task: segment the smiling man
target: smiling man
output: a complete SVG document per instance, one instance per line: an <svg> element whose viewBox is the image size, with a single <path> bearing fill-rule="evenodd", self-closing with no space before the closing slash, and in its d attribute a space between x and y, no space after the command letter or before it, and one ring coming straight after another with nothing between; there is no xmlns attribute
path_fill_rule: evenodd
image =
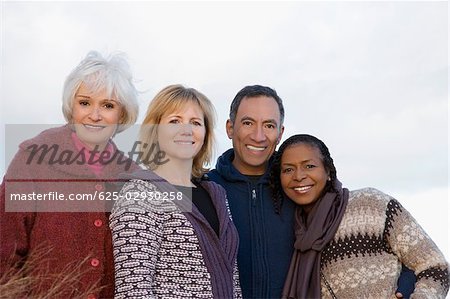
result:
<svg viewBox="0 0 450 299"><path fill-rule="evenodd" d="M242 98L237 110L236 114L231 115L226 125L227 133L228 137L233 140L233 147L236 153L232 163L237 170L242 174L247 175L263 175L267 167L267 163L274 151L281 138L284 128L282 125L280 110L276 101L273 97L265 95L257 95L255 96Z"/></svg>
<svg viewBox="0 0 450 299"><path fill-rule="evenodd" d="M284 109L281 99L273 89L258 85L244 87L237 95L231 105L229 119L226 124L227 134L232 141L234 148L225 152L217 161L216 169L209 172L209 177L214 181L220 184L226 189L233 220L239 232L240 242L238 254L238 263L240 274L240 281L244 298L280 298L282 289L292 255L294 238L293 227L294 204L287 200L278 214L272 203L268 169L270 159L283 134Z"/></svg>

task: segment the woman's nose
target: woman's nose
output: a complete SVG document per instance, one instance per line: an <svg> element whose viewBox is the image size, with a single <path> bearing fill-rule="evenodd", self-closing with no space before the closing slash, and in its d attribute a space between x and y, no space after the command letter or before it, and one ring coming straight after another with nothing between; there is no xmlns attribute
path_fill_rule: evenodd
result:
<svg viewBox="0 0 450 299"><path fill-rule="evenodd" d="M182 135L184 135L189 136L193 134L193 129L191 124L181 124L181 126L180 131Z"/></svg>
<svg viewBox="0 0 450 299"><path fill-rule="evenodd" d="M294 179L298 181L299 181L303 180L306 176L306 174L301 168L297 168L297 169L294 174Z"/></svg>
<svg viewBox="0 0 450 299"><path fill-rule="evenodd" d="M95 107L94 106L91 112L90 111L89 117L94 121L98 121L102 119L101 114L99 110L99 108Z"/></svg>

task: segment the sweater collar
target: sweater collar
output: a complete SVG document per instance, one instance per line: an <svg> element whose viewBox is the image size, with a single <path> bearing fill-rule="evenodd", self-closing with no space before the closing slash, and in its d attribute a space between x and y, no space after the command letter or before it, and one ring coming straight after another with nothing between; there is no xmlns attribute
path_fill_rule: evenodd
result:
<svg viewBox="0 0 450 299"><path fill-rule="evenodd" d="M76 163L81 160L83 155L76 147L72 138L73 131L71 125L67 124L63 126L49 129L42 132L35 137L20 143L19 148L24 151L29 153L29 159L32 159L30 164L45 164L50 166L60 172L68 174L72 176L91 177L95 177L93 171L87 166L87 162L83 163ZM137 166L124 156L122 152L118 151L114 143L111 142L110 148L113 152L115 157L111 162L104 165L104 169L103 173L106 180L108 175L116 174L118 169L122 169L125 173L130 167L134 170Z"/></svg>
<svg viewBox="0 0 450 299"><path fill-rule="evenodd" d="M232 163L235 154L232 148L222 154L218 159L215 168L218 173L228 181L235 182L239 181L244 182L251 183L251 179L242 174L236 169ZM269 166L265 173L261 177L257 183L268 183L270 175L270 166L272 163L272 156L269 161Z"/></svg>
<svg viewBox="0 0 450 299"><path fill-rule="evenodd" d="M111 142L108 142L104 150L100 152L101 151L89 150L87 147L80 139L75 132L71 133L72 140L78 153L81 153L87 163L86 164L98 177L106 165L103 161L108 159L103 159L103 155L105 154L105 157L113 157L115 149Z"/></svg>

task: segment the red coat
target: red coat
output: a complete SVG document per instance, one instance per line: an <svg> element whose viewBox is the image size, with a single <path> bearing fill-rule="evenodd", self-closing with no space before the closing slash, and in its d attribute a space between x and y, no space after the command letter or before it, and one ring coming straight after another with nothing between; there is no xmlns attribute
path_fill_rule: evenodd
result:
<svg viewBox="0 0 450 299"><path fill-rule="evenodd" d="M77 153L71 136L72 130L67 126L45 130L37 136L22 143L8 169L1 187L0 206L0 252L1 260L0 277L4 276L5 272L11 268L11 264L25 258L36 248L45 248L48 255L41 259L36 274L46 278L40 285L41 291L48 292L54 282L60 282L63 276L74 269L76 278L62 288L68 292L63 297L78 297L91 288L98 289L102 287L101 291L92 292L87 298L113 298L114 290L114 269L111 240L111 235L108 224L109 212L106 212L105 204L112 204L114 201L99 201L100 192L105 192L105 182L98 179L89 166L73 162L69 165L51 162L51 155L47 153L40 164L36 155L29 165L26 161L30 158L30 145L58 145L58 151ZM10 192L19 192L23 194L46 194L53 192L67 196L71 194L97 194L96 201L29 201L11 201ZM114 161L104 166L101 179L116 179L120 173L134 171L139 167L118 151L117 159L128 162L120 164ZM14 208L32 210L36 203L38 210L66 209L85 210L89 212L6 212ZM25 182L16 182L17 179L30 180Z"/></svg>

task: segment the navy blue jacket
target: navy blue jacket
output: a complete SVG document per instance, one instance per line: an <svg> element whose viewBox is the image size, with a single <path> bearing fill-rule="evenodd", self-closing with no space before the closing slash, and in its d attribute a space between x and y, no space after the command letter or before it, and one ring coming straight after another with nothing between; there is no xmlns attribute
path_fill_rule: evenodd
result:
<svg viewBox="0 0 450 299"><path fill-rule="evenodd" d="M211 180L223 186L226 190L232 217L239 234L238 266L240 273L240 282L244 298L280 298L285 279L293 252L294 236L294 213L295 207L293 201L285 200L280 214L276 214L273 205L271 190L269 186L269 175L268 170L255 184L240 172L231 164L234 157L234 152L231 148L218 158L216 169L210 171L208 175Z"/></svg>

